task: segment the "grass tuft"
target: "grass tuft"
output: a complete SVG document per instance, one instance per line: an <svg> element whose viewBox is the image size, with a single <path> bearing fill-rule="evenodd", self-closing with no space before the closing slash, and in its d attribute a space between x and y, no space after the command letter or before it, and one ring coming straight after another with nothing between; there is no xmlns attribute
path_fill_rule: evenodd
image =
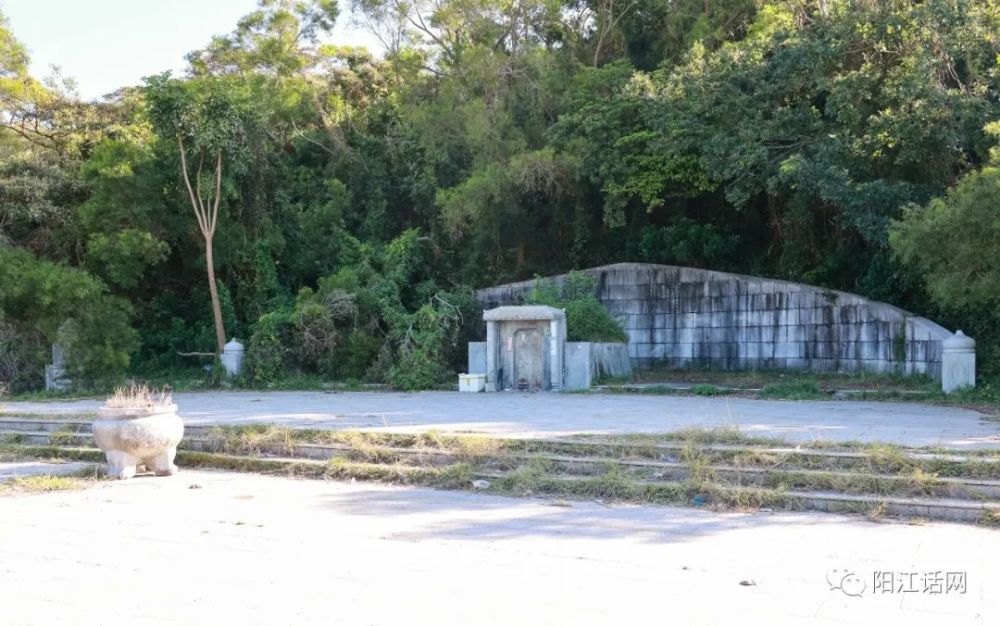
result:
<svg viewBox="0 0 1000 626"><path fill-rule="evenodd" d="M977 523L981 525L997 528L1000 528L1000 510L992 509L983 512Z"/></svg>
<svg viewBox="0 0 1000 626"><path fill-rule="evenodd" d="M887 505L883 502L876 502L869 506L865 514L870 521L877 522L884 520L884 519L888 513Z"/></svg>
<svg viewBox="0 0 1000 626"><path fill-rule="evenodd" d="M811 400L828 398L829 395L821 391L816 382L804 381L799 382L777 383L771 383L764 386L757 394L759 398L768 399L797 400Z"/></svg>
<svg viewBox="0 0 1000 626"><path fill-rule="evenodd" d="M728 395L733 392L729 389L725 388L721 388L711 384L697 384L690 388L690 393L697 396L719 396Z"/></svg>
<svg viewBox="0 0 1000 626"><path fill-rule="evenodd" d="M260 455L266 452L272 454L290 454L294 447L294 440L301 436L288 428L268 425L249 425L247 426L217 426L208 431L205 437L206 444L209 450L219 453L245 455Z"/></svg>
<svg viewBox="0 0 1000 626"><path fill-rule="evenodd" d="M34 494L81 489L94 484L97 474L93 469L87 469L74 474L64 475L39 475L19 477L0 482L0 494L8 495L23 494Z"/></svg>
<svg viewBox="0 0 1000 626"><path fill-rule="evenodd" d="M171 392L165 388L158 391L151 388L145 384L134 384L127 387L117 387L105 401L105 407L112 409L131 409L165 407L172 404Z"/></svg>
<svg viewBox="0 0 1000 626"><path fill-rule="evenodd" d="M203 436L180 451L177 463L183 467L203 467L289 476L366 480L454 489L472 489L475 479L488 478L490 492L524 496L544 496L707 506L719 509L800 508L802 504L790 491L825 491L878 497L906 496L985 498L980 487L971 486L964 496L960 486L939 477L1000 478L1000 459L996 453L967 455L957 450L904 448L887 444L815 442L797 445L771 438L749 436L734 426L714 429L692 428L664 434L603 435L547 440L517 440L435 433L410 434L292 429L263 425L202 429ZM97 449L71 447L0 445L0 456L103 460ZM869 515L871 506L856 500L847 511ZM326 458L330 461L307 460L296 457ZM328 445L328 452L317 451L319 445ZM73 433L65 428L66 444Z"/></svg>

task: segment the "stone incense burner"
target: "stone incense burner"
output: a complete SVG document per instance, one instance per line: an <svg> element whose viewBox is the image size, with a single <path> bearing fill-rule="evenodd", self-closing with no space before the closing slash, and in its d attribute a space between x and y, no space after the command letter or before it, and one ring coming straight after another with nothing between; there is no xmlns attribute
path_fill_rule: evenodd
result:
<svg viewBox="0 0 1000 626"><path fill-rule="evenodd" d="M168 394L151 392L147 389L130 389L117 391L98 412L98 419L93 422L92 431L96 444L106 454L109 476L121 479L130 478L136 474L137 466L142 466L160 476L172 475L178 471L174 461L177 446L183 437L184 427L182 420L177 416L177 406L172 403Z"/></svg>

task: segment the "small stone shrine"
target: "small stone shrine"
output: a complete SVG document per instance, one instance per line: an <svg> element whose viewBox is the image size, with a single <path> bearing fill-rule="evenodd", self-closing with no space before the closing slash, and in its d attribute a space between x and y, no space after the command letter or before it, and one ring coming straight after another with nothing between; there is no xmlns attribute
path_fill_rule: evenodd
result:
<svg viewBox="0 0 1000 626"><path fill-rule="evenodd" d="M626 343L567 342L567 322L564 310L548 306L503 306L485 311L482 317L486 323L486 342L470 342L468 374L460 374L460 391L558 391L587 389L602 378L627 378L631 373Z"/></svg>
<svg viewBox="0 0 1000 626"><path fill-rule="evenodd" d="M547 306L503 306L484 312L483 318L487 325L486 356L487 391L511 389L525 391L558 390L563 387L563 361L566 339L566 318L563 310Z"/></svg>

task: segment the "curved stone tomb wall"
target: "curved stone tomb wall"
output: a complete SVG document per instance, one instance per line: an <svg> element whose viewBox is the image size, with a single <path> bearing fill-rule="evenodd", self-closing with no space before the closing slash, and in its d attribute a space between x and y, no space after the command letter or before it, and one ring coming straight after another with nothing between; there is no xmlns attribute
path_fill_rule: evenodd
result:
<svg viewBox="0 0 1000 626"><path fill-rule="evenodd" d="M671 367L704 366L728 369L782 368L845 372L859 371L921 373L937 378L941 377L942 341L952 334L939 325L890 305L847 293L778 280L674 266L623 263L583 270L597 279L599 300L622 322L629 335L629 355L635 367L660 365ZM476 293L485 308L520 303L536 284L533 280L483 289ZM564 275L550 278L560 285L565 279Z"/></svg>

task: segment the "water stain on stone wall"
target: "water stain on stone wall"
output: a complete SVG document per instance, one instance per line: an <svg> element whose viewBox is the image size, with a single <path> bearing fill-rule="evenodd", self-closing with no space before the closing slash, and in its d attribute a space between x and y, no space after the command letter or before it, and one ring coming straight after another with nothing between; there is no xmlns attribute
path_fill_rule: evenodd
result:
<svg viewBox="0 0 1000 626"><path fill-rule="evenodd" d="M919 373L941 378L942 340L952 334L939 325L893 306L848 293L785 281L675 266L623 263L583 270L597 280L597 297L622 324L630 336L629 353L633 366L708 367L727 369L781 368L843 372L861 371ZM536 285L534 279L480 290L477 294L485 308L521 303ZM564 275L547 279L562 284Z"/></svg>

